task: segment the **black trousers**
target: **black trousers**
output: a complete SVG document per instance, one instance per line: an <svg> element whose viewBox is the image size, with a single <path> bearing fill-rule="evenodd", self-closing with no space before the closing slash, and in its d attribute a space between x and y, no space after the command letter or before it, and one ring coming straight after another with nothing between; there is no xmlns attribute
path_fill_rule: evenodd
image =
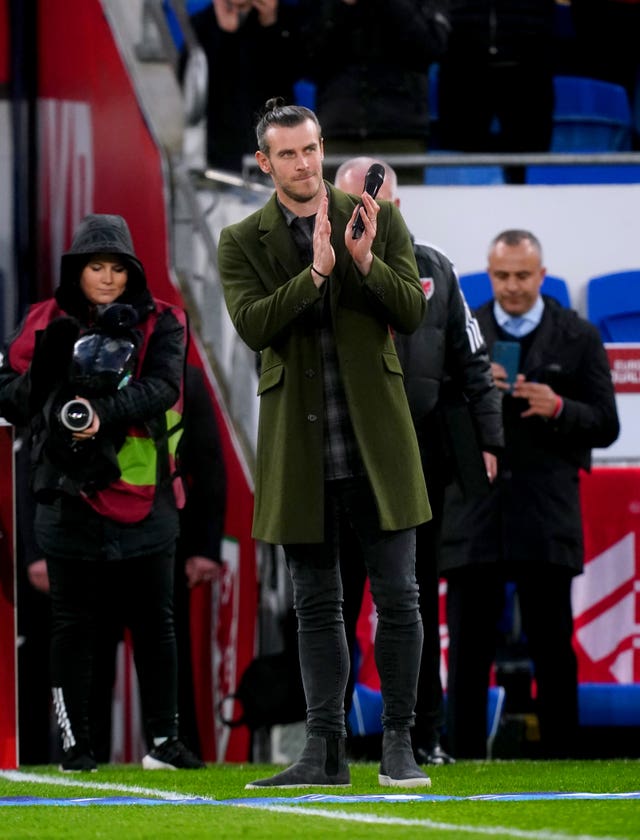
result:
<svg viewBox="0 0 640 840"><path fill-rule="evenodd" d="M301 671L307 704L307 734L326 737L345 735L345 688L350 670L349 651L344 623L343 604L344 593L343 570L348 570L354 561L359 567L364 558L378 615L378 622L374 644L376 664L380 677L384 708L382 718L383 728L390 730L408 730L413 724L423 632L418 605L418 588L415 576L415 532L413 528L400 531L380 531L374 497L367 480L354 478L327 482L325 539L323 543L284 546L294 591L294 602L298 623L298 641ZM344 556L348 548L339 540L348 528L358 546L357 556Z"/></svg>
<svg viewBox="0 0 640 840"><path fill-rule="evenodd" d="M455 757L486 759L487 717L487 696L491 666L495 657L498 638L498 622L503 609L506 575L488 564L448 572L447 615L450 642L449 649L447 716L448 745ZM578 721L577 659L572 646L573 622L571 606L571 570L549 564L509 577L515 580L521 611L523 629L533 664L537 688L536 709L540 723L541 757L558 758L571 756L575 749Z"/></svg>
<svg viewBox="0 0 640 840"><path fill-rule="evenodd" d="M90 739L90 698L92 687L92 670L105 636L104 628L127 626L131 632L136 669L140 688L145 728L151 738L177 735L177 661L173 614L174 576L174 551L170 550L159 554L116 561L104 561L90 558L76 559L48 558L52 610L51 675L55 707L64 750L77 745L88 750Z"/></svg>

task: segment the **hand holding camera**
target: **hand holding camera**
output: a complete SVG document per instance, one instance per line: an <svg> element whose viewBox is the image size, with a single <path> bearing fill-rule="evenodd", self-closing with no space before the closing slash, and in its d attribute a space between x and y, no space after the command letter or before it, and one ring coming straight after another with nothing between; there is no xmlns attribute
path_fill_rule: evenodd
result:
<svg viewBox="0 0 640 840"><path fill-rule="evenodd" d="M94 411L89 401L81 397L75 397L77 398L67 401L60 410L59 416L61 424L72 433L72 438L77 441L91 439L97 434L100 426L100 421L98 416Z"/></svg>

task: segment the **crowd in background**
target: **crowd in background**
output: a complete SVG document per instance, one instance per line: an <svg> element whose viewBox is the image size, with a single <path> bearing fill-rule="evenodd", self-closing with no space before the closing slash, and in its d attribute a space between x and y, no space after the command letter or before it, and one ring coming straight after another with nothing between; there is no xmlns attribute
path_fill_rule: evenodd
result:
<svg viewBox="0 0 640 840"><path fill-rule="evenodd" d="M553 76L578 75L622 85L634 110L640 64L635 47L640 29L640 3L617 0L525 0L516 4L503 0L396 0L392 3L367 0L193 0L191 21L209 62L206 153L209 166L239 171L243 155L254 153L252 126L257 112L268 96L280 95L287 101L311 105L318 115L329 152L337 154L423 153L431 148L472 152L543 152L549 150L554 106ZM401 180L421 180L419 172L401 171ZM429 72L438 69L436 86L429 84ZM638 147L637 128L632 143Z"/></svg>

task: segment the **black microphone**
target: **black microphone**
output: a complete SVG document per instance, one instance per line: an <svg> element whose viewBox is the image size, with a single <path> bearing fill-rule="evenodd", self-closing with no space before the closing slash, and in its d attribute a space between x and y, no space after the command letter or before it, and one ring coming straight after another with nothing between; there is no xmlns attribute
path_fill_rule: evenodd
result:
<svg viewBox="0 0 640 840"><path fill-rule="evenodd" d="M378 163L374 163L367 172L365 178L363 191L375 198L379 190L383 183L385 175L385 167ZM352 239L360 239L364 232L365 226L360 214L360 210L363 206L362 201L358 205L358 214L352 226Z"/></svg>

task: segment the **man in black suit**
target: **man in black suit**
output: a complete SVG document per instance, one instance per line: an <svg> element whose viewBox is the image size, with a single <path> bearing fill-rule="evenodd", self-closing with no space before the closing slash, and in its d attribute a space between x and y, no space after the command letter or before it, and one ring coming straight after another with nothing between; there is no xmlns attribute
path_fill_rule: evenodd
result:
<svg viewBox="0 0 640 840"><path fill-rule="evenodd" d="M502 411L506 446L499 460L498 474L488 495L468 501L451 492L445 508L441 569L448 582L447 613L450 638L447 725L450 747L456 757L486 758L486 703L490 669L495 655L497 624L503 604L506 581L514 581L537 687L536 708L540 726L540 757L560 757L572 755L578 726L576 657L572 645L571 580L583 570L583 544L578 470L590 470L592 447L608 447L618 436L619 424L607 355L596 327L539 291L545 275L540 241L527 230L508 230L499 234L490 245L487 265L495 298L474 311L492 356L497 340L508 341L519 346L519 370L512 385L503 366L493 361L492 373L503 394Z"/></svg>

